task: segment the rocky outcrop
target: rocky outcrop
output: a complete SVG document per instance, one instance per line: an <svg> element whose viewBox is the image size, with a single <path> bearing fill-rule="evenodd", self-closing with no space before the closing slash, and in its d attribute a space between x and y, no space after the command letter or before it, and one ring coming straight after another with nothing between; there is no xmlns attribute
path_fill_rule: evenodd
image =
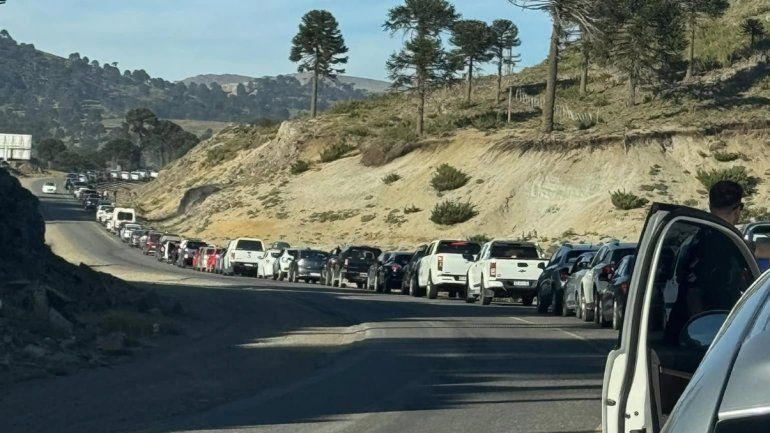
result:
<svg viewBox="0 0 770 433"><path fill-rule="evenodd" d="M38 200L5 170L0 169L0 245L4 246L0 251L0 384L23 379L53 374L58 375L82 368L106 363L116 355L125 355L130 344L136 347L143 337L174 331L172 322L167 317L181 311L181 306L149 290L142 290L108 274L97 272L84 265L75 266L54 255L44 243L45 224L38 211Z"/></svg>

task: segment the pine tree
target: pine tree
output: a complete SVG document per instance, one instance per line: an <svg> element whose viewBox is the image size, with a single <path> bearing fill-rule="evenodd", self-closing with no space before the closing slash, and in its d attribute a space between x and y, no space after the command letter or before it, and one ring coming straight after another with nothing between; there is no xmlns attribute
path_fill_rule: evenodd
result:
<svg viewBox="0 0 770 433"><path fill-rule="evenodd" d="M348 52L337 21L330 12L323 10L312 10L303 16L297 35L292 39L292 46L289 58L292 62L299 63L298 72L312 72L311 116L315 117L317 113L318 90L319 78L336 78L337 74L343 74L345 70L337 66L348 62L348 57L343 55Z"/></svg>
<svg viewBox="0 0 770 433"><path fill-rule="evenodd" d="M518 28L512 21L505 19L499 19L494 21L490 27L494 35L494 39L491 50L497 66L497 100L499 100L501 95L503 70L504 66L514 66L519 60L521 56L512 53L513 48L520 46L521 42L518 36L519 32Z"/></svg>
<svg viewBox="0 0 770 433"><path fill-rule="evenodd" d="M461 20L454 24L450 41L456 48L451 54L462 60L463 64L467 69L467 84L466 103L471 103L473 73L474 69L478 69L479 64L488 62L494 58L494 54L491 50L495 41L495 35L490 27L482 21L476 20Z"/></svg>
<svg viewBox="0 0 770 433"><path fill-rule="evenodd" d="M685 77L685 81L693 79L694 73L694 61L695 53L696 33L699 21L705 18L715 18L721 16L726 11L729 6L728 0L680 0L679 4L683 11L687 20L689 33L688 65Z"/></svg>
<svg viewBox="0 0 770 433"><path fill-rule="evenodd" d="M401 50L390 57L386 64L393 86L398 89L407 89L413 91L418 98L417 117L417 134L422 135L424 131L424 119L425 103L429 89L438 84L445 83L451 76L455 70L449 71L456 63L444 51L439 34L450 29L459 18L453 5L445 0L405 0L404 4L391 9L383 28L393 34L401 32L407 37Z"/></svg>
<svg viewBox="0 0 770 433"><path fill-rule="evenodd" d="M749 46L752 51L755 48L757 39L761 38L766 35L766 31L764 25L760 20L753 18L749 18L744 20L741 24L741 32L744 36L748 36L750 40L750 44Z"/></svg>

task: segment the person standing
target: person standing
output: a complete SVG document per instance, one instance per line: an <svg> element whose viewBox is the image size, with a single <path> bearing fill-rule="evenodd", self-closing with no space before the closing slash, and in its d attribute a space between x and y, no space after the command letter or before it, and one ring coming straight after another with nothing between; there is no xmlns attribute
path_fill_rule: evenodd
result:
<svg viewBox="0 0 770 433"><path fill-rule="evenodd" d="M742 201L744 193L742 186L736 182L726 180L715 183L709 191L709 207L712 214L721 218L730 224L734 226L739 223L744 206Z"/></svg>

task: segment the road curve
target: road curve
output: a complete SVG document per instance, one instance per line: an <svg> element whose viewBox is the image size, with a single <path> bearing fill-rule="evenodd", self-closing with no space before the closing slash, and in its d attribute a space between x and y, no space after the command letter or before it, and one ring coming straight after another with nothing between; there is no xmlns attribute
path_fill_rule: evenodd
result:
<svg viewBox="0 0 770 433"><path fill-rule="evenodd" d="M41 210L47 222L47 238L56 252L75 262L83 262L181 298L186 307L183 335L158 341L156 348L142 351L115 366L13 385L0 392L0 432L187 432L214 431L247 432L594 432L600 423L601 378L605 359L616 334L570 318L537 315L532 307L505 304L485 307L447 299L431 300L342 289L203 274L162 264L121 244L64 195L41 198ZM28 184L36 192L42 180Z"/></svg>

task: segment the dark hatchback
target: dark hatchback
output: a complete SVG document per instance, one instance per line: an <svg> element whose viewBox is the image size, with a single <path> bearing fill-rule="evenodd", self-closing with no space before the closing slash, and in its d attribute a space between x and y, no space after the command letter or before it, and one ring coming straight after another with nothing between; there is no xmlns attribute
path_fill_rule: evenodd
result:
<svg viewBox="0 0 770 433"><path fill-rule="evenodd" d="M420 260L424 257L429 247L428 245L420 245L413 253L408 263L403 268L403 277L401 290L403 294L410 294L413 296L418 296L419 294L418 286L416 281L417 273L418 273Z"/></svg>
<svg viewBox="0 0 770 433"><path fill-rule="evenodd" d="M96 210L97 206L100 204L101 198L100 196L96 195L89 195L83 199L83 208L86 210Z"/></svg>
<svg viewBox="0 0 770 433"><path fill-rule="evenodd" d="M622 325L627 296L635 264L636 255L627 255L621 259L614 272L610 277L609 282L608 289L599 294L598 298L600 313L600 324L603 326L611 325L613 329L620 330Z"/></svg>
<svg viewBox="0 0 770 433"><path fill-rule="evenodd" d="M326 280L331 286L341 287L344 281L355 283L358 288L363 288L368 277L368 272L370 267L382 252L379 248L366 246L351 246L345 248L336 255L332 256L327 262L327 266L325 270Z"/></svg>
<svg viewBox="0 0 770 433"><path fill-rule="evenodd" d="M390 293L392 289L401 287L404 275L404 267L408 265L413 254L409 252L400 252L392 251L381 254L377 261L370 266L366 289L372 289L378 292Z"/></svg>
<svg viewBox="0 0 770 433"><path fill-rule="evenodd" d="M328 252L306 249L308 250L298 250L297 255L290 265L288 276L289 281L294 282L301 280L305 282L317 282L321 280L322 272L324 266L329 256Z"/></svg>

